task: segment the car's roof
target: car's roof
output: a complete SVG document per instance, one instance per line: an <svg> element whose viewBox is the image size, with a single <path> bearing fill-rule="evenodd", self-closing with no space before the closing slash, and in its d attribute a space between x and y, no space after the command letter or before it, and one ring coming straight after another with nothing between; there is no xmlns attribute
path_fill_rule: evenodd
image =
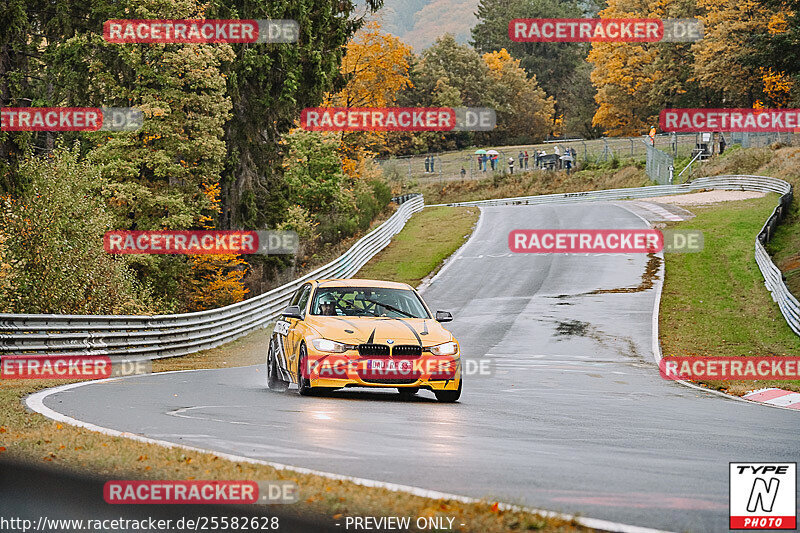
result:
<svg viewBox="0 0 800 533"><path fill-rule="evenodd" d="M406 283L365 279L325 279L321 280L316 280L319 286L326 287L374 287L400 289L412 289L412 287Z"/></svg>

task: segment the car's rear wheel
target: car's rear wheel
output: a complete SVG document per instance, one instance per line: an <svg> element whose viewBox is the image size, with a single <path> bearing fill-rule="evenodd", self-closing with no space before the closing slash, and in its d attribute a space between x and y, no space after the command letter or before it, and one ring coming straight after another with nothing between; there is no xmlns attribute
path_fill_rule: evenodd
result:
<svg viewBox="0 0 800 533"><path fill-rule="evenodd" d="M435 396L439 402L448 403L452 403L457 401L460 397L462 389L462 380L459 380L459 384L457 390L446 390L434 391Z"/></svg>
<svg viewBox="0 0 800 533"><path fill-rule="evenodd" d="M310 383L310 379L306 377L307 365L307 351L305 345L301 344L299 351L298 362L298 393L303 396L311 396L315 391Z"/></svg>
<svg viewBox="0 0 800 533"><path fill-rule="evenodd" d="M401 399L410 399L419 392L420 388L418 387L398 387L398 391Z"/></svg>
<svg viewBox="0 0 800 533"><path fill-rule="evenodd" d="M267 359L267 385L270 390L280 392L284 392L288 389L289 383L282 379L278 369L277 357L273 342L270 342Z"/></svg>

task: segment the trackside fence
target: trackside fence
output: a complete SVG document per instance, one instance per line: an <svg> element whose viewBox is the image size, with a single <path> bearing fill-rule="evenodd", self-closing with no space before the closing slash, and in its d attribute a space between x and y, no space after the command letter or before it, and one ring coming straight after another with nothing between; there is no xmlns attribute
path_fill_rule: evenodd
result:
<svg viewBox="0 0 800 533"><path fill-rule="evenodd" d="M673 155L662 151L649 144L645 143L647 152L646 155L646 173L651 180L659 184L668 184L672 182L672 177L674 166L674 159Z"/></svg>
<svg viewBox="0 0 800 533"><path fill-rule="evenodd" d="M108 355L122 359L151 359L183 355L222 345L253 330L263 327L279 315L296 289L308 280L330 278L348 278L356 274L363 265L386 246L403 227L412 214L425 208L422 195L405 195L394 200L401 205L389 219L356 242L350 249L337 259L296 280L253 298L221 308L192 313L154 316L87 315L0 314L0 354L57 355Z"/></svg>

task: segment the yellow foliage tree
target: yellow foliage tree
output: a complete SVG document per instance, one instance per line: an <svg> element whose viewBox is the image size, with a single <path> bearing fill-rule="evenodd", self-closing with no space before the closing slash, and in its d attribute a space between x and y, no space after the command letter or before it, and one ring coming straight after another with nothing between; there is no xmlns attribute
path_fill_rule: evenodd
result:
<svg viewBox="0 0 800 533"><path fill-rule="evenodd" d="M764 82L760 68L753 66L747 66L746 58L751 54L751 45L747 40L754 34L767 31L771 17L770 11L766 10L760 2L755 0L698 0L698 5L703 11L700 16L705 28L703 39L693 45L694 60L694 75L700 86L710 90L722 93L724 107L751 107L764 91Z"/></svg>
<svg viewBox="0 0 800 533"><path fill-rule="evenodd" d="M339 70L348 80L346 86L337 93L327 95L325 105L345 108L364 107L388 107L395 104L398 91L412 87L409 74L411 47L404 43L400 39L382 31L379 22L371 21L362 28L347 45L347 50ZM344 171L352 178L357 178L359 169L363 167L364 160L374 155L368 147L384 144L387 132L352 132L342 134L340 152Z"/></svg>
<svg viewBox="0 0 800 533"><path fill-rule="evenodd" d="M191 255L191 276L188 282L189 290L190 307L192 311L199 311L223 306L242 301L249 291L244 285L243 279L247 271L247 263L240 257L236 255L203 255ZM213 213L220 213L220 183L204 184L204 194L210 199ZM201 215L200 224L204 229L214 229L212 214Z"/></svg>
<svg viewBox="0 0 800 533"><path fill-rule="evenodd" d="M587 58L594 66L590 79L597 90L595 98L598 108L593 119L593 125L602 127L607 135L614 136L637 135L648 129L652 123L653 115L648 95L649 88L655 80L651 67L657 58L657 48L651 43L594 42ZM652 4L645 0L609 0L607 7L598 13L601 18L638 18L651 16Z"/></svg>
<svg viewBox="0 0 800 533"><path fill-rule="evenodd" d="M408 59L412 48L396 37L382 31L379 22L373 21L366 24L347 45L347 49L340 68L341 73L347 77L348 83L340 92L329 96L330 105L342 107L383 107L391 105L395 102L397 93L404 88L411 87Z"/></svg>
<svg viewBox="0 0 800 533"><path fill-rule="evenodd" d="M777 72L770 68L762 68L760 69L763 86L763 91L769 99L774 107L785 107L789 106L792 100L792 93L794 86L792 78L781 72Z"/></svg>

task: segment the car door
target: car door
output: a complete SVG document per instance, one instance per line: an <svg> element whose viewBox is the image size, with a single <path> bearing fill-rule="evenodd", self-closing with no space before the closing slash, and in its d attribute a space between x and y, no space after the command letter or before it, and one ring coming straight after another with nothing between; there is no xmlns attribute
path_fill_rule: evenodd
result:
<svg viewBox="0 0 800 533"><path fill-rule="evenodd" d="M285 352L287 355L287 367L296 381L297 373L297 365L300 342L304 336L303 319L305 317L306 309L312 290L311 284L306 284L302 286L297 295L297 300L292 302L292 305L297 305L301 310L302 319L283 317L288 323L287 333L285 337Z"/></svg>

